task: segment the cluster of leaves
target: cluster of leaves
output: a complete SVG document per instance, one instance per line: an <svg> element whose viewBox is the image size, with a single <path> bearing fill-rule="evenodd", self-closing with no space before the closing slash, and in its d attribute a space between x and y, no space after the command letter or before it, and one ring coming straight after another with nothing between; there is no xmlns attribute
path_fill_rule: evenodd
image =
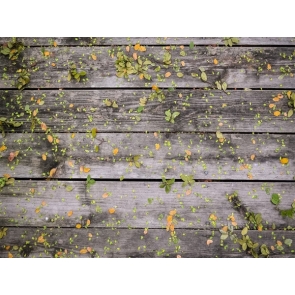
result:
<svg viewBox="0 0 295 295"><path fill-rule="evenodd" d="M30 73L25 69L20 69L16 72L19 73L19 77L17 79L15 83L15 85L19 90L23 90L26 86L27 85L29 84L30 80Z"/></svg>
<svg viewBox="0 0 295 295"><path fill-rule="evenodd" d="M227 46L231 46L230 47L239 43L239 39L235 37L225 37L223 40L225 45Z"/></svg>
<svg viewBox="0 0 295 295"><path fill-rule="evenodd" d="M70 69L68 75L68 81L72 81L70 80L74 79L78 82L80 82L81 78L83 77L82 81L84 81L86 77L87 73L84 71L77 72L79 71L77 71L77 67L73 62L70 67Z"/></svg>
<svg viewBox="0 0 295 295"><path fill-rule="evenodd" d="M216 81L215 83L217 87L217 89L222 90L225 92L226 92L227 87L227 83L225 82L220 81Z"/></svg>
<svg viewBox="0 0 295 295"><path fill-rule="evenodd" d="M1 46L0 51L3 55L7 55L8 56L10 60L16 60L21 52L24 50L24 44L21 42L17 41L15 37L13 37L8 43Z"/></svg>
<svg viewBox="0 0 295 295"><path fill-rule="evenodd" d="M171 123L175 123L174 119L181 114L178 112L173 112L172 114L170 110L166 110L168 111L165 111L165 120Z"/></svg>
<svg viewBox="0 0 295 295"><path fill-rule="evenodd" d="M95 180L90 177L92 176L88 175L86 181L86 186L88 190L92 184L93 185L95 182Z"/></svg>
<svg viewBox="0 0 295 295"><path fill-rule="evenodd" d="M288 117L290 117L294 114L295 108L295 92L288 91L287 94L288 100L289 98L288 105L290 108L290 110L288 112Z"/></svg>
<svg viewBox="0 0 295 295"><path fill-rule="evenodd" d="M114 100L109 99L105 99L104 101L103 99L104 104L109 107L116 108L118 108L118 105L116 101Z"/></svg>
<svg viewBox="0 0 295 295"><path fill-rule="evenodd" d="M33 133L37 124L41 124L42 123L38 117L37 118L38 110L39 109L36 109L33 111L32 112L29 105L26 105L25 108L26 113L29 115L29 118L31 122L31 130Z"/></svg>
<svg viewBox="0 0 295 295"><path fill-rule="evenodd" d="M184 187L188 185L192 186L195 182L194 178L193 180L193 175L180 174L180 178L182 179L184 183L183 182L182 187Z"/></svg>
<svg viewBox="0 0 295 295"><path fill-rule="evenodd" d="M278 208L276 209L278 209L281 216L286 217L293 218L295 211L295 201L291 204L291 208L282 210ZM278 204L279 206L280 200L281 199L279 195L280 194L275 193L271 195L271 203L277 206Z"/></svg>
<svg viewBox="0 0 295 295"><path fill-rule="evenodd" d="M152 87L153 92L152 90L152 92L149 96L149 100L153 101L154 99L158 99L159 102L164 102L164 101L166 97L163 91L164 90L159 89L158 86L154 85Z"/></svg>
<svg viewBox="0 0 295 295"><path fill-rule="evenodd" d="M237 242L241 245L243 250L245 251L249 251L252 255L253 257L258 258L259 254L258 251L259 247L259 243L254 243L249 236L248 234L247 236L248 230L248 229L246 226L241 232L242 238L238 239ZM263 247L264 253L268 252L267 256L269 253L269 252L266 246L264 245L266 247Z"/></svg>
<svg viewBox="0 0 295 295"><path fill-rule="evenodd" d="M2 188L7 185L10 185L14 183L15 179L10 177L9 175L5 175L1 178L0 179L0 188Z"/></svg>
<svg viewBox="0 0 295 295"><path fill-rule="evenodd" d="M127 157L126 160L128 163L129 161L129 166L131 166L135 165L135 167L140 168L141 166L141 164L139 160L140 159L140 155L136 155L136 156Z"/></svg>
<svg viewBox="0 0 295 295"><path fill-rule="evenodd" d="M0 239L2 239L5 235L6 237L7 228L2 227L0 230Z"/></svg>
<svg viewBox="0 0 295 295"><path fill-rule="evenodd" d="M11 119L9 119L5 117L0 117L0 131L2 132L2 136L5 137L5 127L10 128L15 127L15 128L19 127L23 124L22 122L18 122L14 121Z"/></svg>
<svg viewBox="0 0 295 295"><path fill-rule="evenodd" d="M165 192L168 193L171 191L171 187L174 183L175 181L174 177L173 179L169 179L169 180L164 177L162 177L162 182L159 187L161 188L165 188Z"/></svg>

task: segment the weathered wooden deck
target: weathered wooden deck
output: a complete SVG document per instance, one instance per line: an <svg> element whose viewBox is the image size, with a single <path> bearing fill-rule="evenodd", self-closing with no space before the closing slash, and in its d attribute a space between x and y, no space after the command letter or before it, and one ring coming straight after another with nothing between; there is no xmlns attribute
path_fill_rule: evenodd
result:
<svg viewBox="0 0 295 295"><path fill-rule="evenodd" d="M0 257L260 257L294 257L295 245L295 221L293 217L295 182L295 115L288 117L290 92L295 91L294 80L295 38L239 38L239 44L226 47L222 38L18 38L26 45L24 50L15 61L0 53L0 117L24 123L19 127L5 128L5 135L0 142L0 175L16 179L13 184L6 184L0 191ZM123 52L132 64L139 65L139 72L126 78L117 76L117 52ZM30 75L30 82L21 92L13 83L18 78L18 69L26 69ZM87 72L86 80L79 82L67 79L72 61L78 70ZM167 194L160 186L163 177L176 180ZM179 113L174 123L166 121L165 114L167 110ZM185 183L181 176L191 176L195 183ZM228 84L219 90L216 81ZM10 38L0 38L0 45L8 42ZM146 63L147 71L141 68L140 60Z"/></svg>

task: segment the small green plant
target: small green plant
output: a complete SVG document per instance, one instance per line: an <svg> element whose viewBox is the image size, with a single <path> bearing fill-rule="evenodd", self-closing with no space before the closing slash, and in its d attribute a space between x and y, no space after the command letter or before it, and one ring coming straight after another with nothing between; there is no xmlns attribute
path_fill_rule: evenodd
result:
<svg viewBox="0 0 295 295"><path fill-rule="evenodd" d="M280 198L279 194L273 193L271 197L271 201L274 205L278 205L280 202Z"/></svg>
<svg viewBox="0 0 295 295"><path fill-rule="evenodd" d="M0 178L0 188L2 188L7 185L10 185L14 183L15 179L10 177L11 176L5 175L3 176L5 177Z"/></svg>
<svg viewBox="0 0 295 295"><path fill-rule="evenodd" d="M120 77L128 78L129 76L129 75L137 73L136 72L136 71L133 65L132 66L133 60L131 57L129 57L122 52L118 52L117 55L117 59L115 63L115 65L117 69L117 76Z"/></svg>
<svg viewBox="0 0 295 295"><path fill-rule="evenodd" d="M293 218L295 211L295 201L291 204L291 208L290 209L280 210L279 211L281 216L286 217Z"/></svg>
<svg viewBox="0 0 295 295"><path fill-rule="evenodd" d="M190 175L180 174L180 178L182 179L184 183L183 182L182 187L184 187L188 185L192 186L195 182L194 178L193 180L193 175Z"/></svg>
<svg viewBox="0 0 295 295"><path fill-rule="evenodd" d="M14 121L11 119L9 119L5 117L0 117L0 130L2 133L2 137L5 137L5 128L19 127L23 124L22 122L18 122Z"/></svg>
<svg viewBox="0 0 295 295"><path fill-rule="evenodd" d="M136 61L138 62L136 64L135 62L134 69L136 74L140 76L139 77L140 79L145 78L147 80L151 80L151 76L147 73L148 67L148 65L150 65L153 63L150 60L146 59L143 61L139 56Z"/></svg>
<svg viewBox="0 0 295 295"><path fill-rule="evenodd" d="M172 179L167 180L165 177L162 177L162 182L159 187L161 188L165 188L165 192L168 193L171 191L171 186L174 184L175 180L174 178Z"/></svg>
<svg viewBox="0 0 295 295"><path fill-rule="evenodd" d="M158 99L159 102L164 102L166 97L163 91L164 90L159 89L155 84L152 88L153 91L152 92L149 96L149 100L152 101L155 99Z"/></svg>
<svg viewBox="0 0 295 295"><path fill-rule="evenodd" d="M141 155L137 155L135 156L128 157L127 156L126 161L129 162L129 166L131 166L135 165L135 167L139 168L141 167L141 163L139 162L140 156Z"/></svg>
<svg viewBox="0 0 295 295"><path fill-rule="evenodd" d="M172 63L171 61L171 57L172 57L169 51L165 51L163 59L163 63L166 65L170 65Z"/></svg>
<svg viewBox="0 0 295 295"><path fill-rule="evenodd" d="M22 42L18 42L14 36L8 43L1 46L0 51L3 55L7 55L8 56L10 60L16 60L21 52L24 50L24 45Z"/></svg>
<svg viewBox="0 0 295 295"><path fill-rule="evenodd" d="M172 114L170 110L166 110L168 111L165 111L165 120L172 123L175 123L174 119L181 114L178 112L173 112Z"/></svg>
<svg viewBox="0 0 295 295"><path fill-rule="evenodd" d="M253 257L258 258L259 254L257 250L259 249L259 243L254 243L251 239L247 234L248 232L248 228L246 227L241 231L242 237L242 238L237 240L237 242L241 245L243 250L245 251L249 251L252 255Z"/></svg>
<svg viewBox="0 0 295 295"><path fill-rule="evenodd" d="M86 186L88 190L92 184L93 185L95 182L95 180L90 177L92 176L88 175L86 181Z"/></svg>
<svg viewBox="0 0 295 295"><path fill-rule="evenodd" d="M25 69L20 69L16 72L19 73L19 77L17 79L15 83L15 85L19 90L23 90L26 86L27 85L29 84L30 80L30 73Z"/></svg>
<svg viewBox="0 0 295 295"><path fill-rule="evenodd" d="M7 228L2 227L0 230L0 239L1 239L6 236Z"/></svg>
<svg viewBox="0 0 295 295"><path fill-rule="evenodd" d="M78 72L77 70L77 66L75 64L71 64L70 69L68 75L68 81L72 81L70 80L74 79L78 82L80 82L81 80L81 78L83 78L82 81L85 81L85 80L87 73L84 71L82 71Z"/></svg>
<svg viewBox="0 0 295 295"><path fill-rule="evenodd" d="M290 108L288 112L287 116L290 117L294 114L295 108L295 92L289 91L287 93L288 100L289 98L288 104L289 108Z"/></svg>
<svg viewBox="0 0 295 295"><path fill-rule="evenodd" d="M116 108L118 108L118 105L116 101L115 100L105 99L104 101L103 99L104 104L109 107Z"/></svg>
<svg viewBox="0 0 295 295"><path fill-rule="evenodd" d="M42 123L38 117L37 118L38 110L39 109L36 109L32 111L31 110L29 105L26 105L25 108L26 113L29 115L29 118L31 122L31 128L30 126L31 132L34 132L35 128L37 124L40 125Z"/></svg>
<svg viewBox="0 0 295 295"><path fill-rule="evenodd" d="M227 46L231 46L230 47L239 43L239 39L235 37L225 37L223 40L225 45Z"/></svg>
<svg viewBox="0 0 295 295"><path fill-rule="evenodd" d="M262 218L260 213L256 213L256 214L253 212L246 212L245 216L248 221L253 225L254 229L262 230L263 227L262 222Z"/></svg>

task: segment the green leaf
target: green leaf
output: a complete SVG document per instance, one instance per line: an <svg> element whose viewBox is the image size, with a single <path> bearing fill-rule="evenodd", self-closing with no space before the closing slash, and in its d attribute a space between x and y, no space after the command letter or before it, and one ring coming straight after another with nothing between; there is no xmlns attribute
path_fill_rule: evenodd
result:
<svg viewBox="0 0 295 295"><path fill-rule="evenodd" d="M175 181L174 177L173 179L167 180L167 184L172 185Z"/></svg>
<svg viewBox="0 0 295 295"><path fill-rule="evenodd" d="M171 112L172 111L168 110L166 112L165 110L165 115L170 118L171 116Z"/></svg>
<svg viewBox="0 0 295 295"><path fill-rule="evenodd" d="M290 247L291 247L292 241L292 239L286 239L285 238L284 243Z"/></svg>
<svg viewBox="0 0 295 295"><path fill-rule="evenodd" d="M221 90L222 88L221 83L220 85L219 81L216 81L215 83L217 87L217 89Z"/></svg>
<svg viewBox="0 0 295 295"><path fill-rule="evenodd" d="M183 73L179 72L178 71L177 75L180 79L181 78L183 77Z"/></svg>
<svg viewBox="0 0 295 295"><path fill-rule="evenodd" d="M168 193L171 191L171 186L170 185L166 185L165 188L165 192Z"/></svg>
<svg viewBox="0 0 295 295"><path fill-rule="evenodd" d="M91 132L92 136L92 138L96 138L97 133L97 129L96 128L92 128Z"/></svg>
<svg viewBox="0 0 295 295"><path fill-rule="evenodd" d="M67 192L71 192L73 189L73 187L68 185L67 187L66 185L66 190Z"/></svg>
<svg viewBox="0 0 295 295"><path fill-rule="evenodd" d="M181 114L178 112L174 112L172 115L173 120L174 119Z"/></svg>
<svg viewBox="0 0 295 295"><path fill-rule="evenodd" d="M290 109L288 112L287 116L290 117L292 116L294 112L293 109Z"/></svg>
<svg viewBox="0 0 295 295"><path fill-rule="evenodd" d="M191 41L189 45L189 48L192 49L194 48L194 43Z"/></svg>
<svg viewBox="0 0 295 295"><path fill-rule="evenodd" d="M222 234L220 238L222 240L224 240L228 238L228 234L226 233L227 234Z"/></svg>
<svg viewBox="0 0 295 295"><path fill-rule="evenodd" d="M223 82L222 84L222 88L225 92L227 88L227 83L225 82Z"/></svg>
<svg viewBox="0 0 295 295"><path fill-rule="evenodd" d="M138 169L139 168L141 167L141 163L137 161L136 160L135 165Z"/></svg>
<svg viewBox="0 0 295 295"><path fill-rule="evenodd" d="M217 130L216 135L218 139L224 138L223 134L219 131L218 132Z"/></svg>
<svg viewBox="0 0 295 295"><path fill-rule="evenodd" d="M274 195L273 193L271 197L271 201L274 205L278 205L280 202L280 198L278 194L274 193Z"/></svg>
<svg viewBox="0 0 295 295"><path fill-rule="evenodd" d="M152 198L148 198L148 203L151 204L152 204L152 203L154 199Z"/></svg>
<svg viewBox="0 0 295 295"><path fill-rule="evenodd" d="M248 232L248 228L246 227L245 226L241 232L241 233L244 237Z"/></svg>
<svg viewBox="0 0 295 295"><path fill-rule="evenodd" d="M137 112L140 113L145 109L143 108L145 107L141 106L137 108Z"/></svg>
<svg viewBox="0 0 295 295"><path fill-rule="evenodd" d="M205 70L205 68L203 67L199 67L199 70L202 72L206 71Z"/></svg>
<svg viewBox="0 0 295 295"><path fill-rule="evenodd" d="M203 81L207 81L207 76L205 72L202 72L201 74L201 78Z"/></svg>
<svg viewBox="0 0 295 295"><path fill-rule="evenodd" d="M244 242L242 245L242 248L245 252L247 249L247 244Z"/></svg>

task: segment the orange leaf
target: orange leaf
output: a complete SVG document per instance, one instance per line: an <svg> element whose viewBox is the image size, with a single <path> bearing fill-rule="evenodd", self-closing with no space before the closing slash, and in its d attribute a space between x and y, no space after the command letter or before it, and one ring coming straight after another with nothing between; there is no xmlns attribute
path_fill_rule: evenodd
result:
<svg viewBox="0 0 295 295"><path fill-rule="evenodd" d="M279 97L277 97L277 96L273 98L273 101L278 102L280 100Z"/></svg>
<svg viewBox="0 0 295 295"><path fill-rule="evenodd" d="M271 69L271 65L269 64L267 64L267 70L270 70Z"/></svg>
<svg viewBox="0 0 295 295"><path fill-rule="evenodd" d="M237 222L233 221L232 220L232 225L235 226L237 226Z"/></svg>
<svg viewBox="0 0 295 295"><path fill-rule="evenodd" d="M139 50L140 48L140 44L138 42L134 47L135 50Z"/></svg>
<svg viewBox="0 0 295 295"><path fill-rule="evenodd" d="M253 154L250 156L251 160L254 160L255 159L255 155Z"/></svg>
<svg viewBox="0 0 295 295"><path fill-rule="evenodd" d="M269 108L271 108L275 107L275 104L271 104L273 103L269 104Z"/></svg>
<svg viewBox="0 0 295 295"><path fill-rule="evenodd" d="M37 243L44 243L45 241L43 236L41 236L43 235L39 236L37 241L39 242Z"/></svg>
<svg viewBox="0 0 295 295"><path fill-rule="evenodd" d="M49 177L53 177L56 172L57 168L53 168L50 170Z"/></svg>
<svg viewBox="0 0 295 295"><path fill-rule="evenodd" d="M282 242L278 240L276 241L278 242L276 242L278 246L282 246Z"/></svg>
<svg viewBox="0 0 295 295"><path fill-rule="evenodd" d="M107 198L109 196L108 192L105 192L102 196L102 198Z"/></svg>
<svg viewBox="0 0 295 295"><path fill-rule="evenodd" d="M113 149L113 155L117 155L119 150L120 149L117 148Z"/></svg>
<svg viewBox="0 0 295 295"><path fill-rule="evenodd" d="M9 250L11 246L9 245L8 245L4 248L7 250Z"/></svg>
<svg viewBox="0 0 295 295"><path fill-rule="evenodd" d="M154 136L157 138L158 137L158 133L156 132L154 132Z"/></svg>
<svg viewBox="0 0 295 295"><path fill-rule="evenodd" d="M95 54L91 54L91 56L93 60L97 60L97 58Z"/></svg>
<svg viewBox="0 0 295 295"><path fill-rule="evenodd" d="M53 137L51 135L47 135L47 138L50 143L54 142L53 141Z"/></svg>
<svg viewBox="0 0 295 295"><path fill-rule="evenodd" d="M109 208L108 210L110 214L116 213L114 212L116 211L115 208Z"/></svg>
<svg viewBox="0 0 295 295"><path fill-rule="evenodd" d="M31 194L34 194L35 193L35 189L33 188L31 188L30 191Z"/></svg>
<svg viewBox="0 0 295 295"><path fill-rule="evenodd" d="M146 47L144 46L140 46L139 49L139 51L143 52L146 51Z"/></svg>
<svg viewBox="0 0 295 295"><path fill-rule="evenodd" d="M91 238L92 238L92 234L90 233L88 233L88 237Z"/></svg>
<svg viewBox="0 0 295 295"><path fill-rule="evenodd" d="M207 246L208 246L213 243L213 240L209 239L207 241Z"/></svg>
<svg viewBox="0 0 295 295"><path fill-rule="evenodd" d="M91 247L87 247L87 251L90 252L92 251L92 248Z"/></svg>
<svg viewBox="0 0 295 295"><path fill-rule="evenodd" d="M13 258L13 254L9 252L8 254L8 258Z"/></svg>
<svg viewBox="0 0 295 295"><path fill-rule="evenodd" d="M141 73L140 75L139 73L139 78L142 80L144 77L145 76Z"/></svg>
<svg viewBox="0 0 295 295"><path fill-rule="evenodd" d="M159 150L160 148L160 144L156 143L155 146L156 150Z"/></svg>
<svg viewBox="0 0 295 295"><path fill-rule="evenodd" d="M192 192L191 188L190 190L189 188L185 193L186 195L190 195Z"/></svg>
<svg viewBox="0 0 295 295"><path fill-rule="evenodd" d="M191 156L191 151L187 150L185 150L185 153L189 156Z"/></svg>
<svg viewBox="0 0 295 295"><path fill-rule="evenodd" d="M54 67L57 65L54 63L50 64Z"/></svg>
<svg viewBox="0 0 295 295"><path fill-rule="evenodd" d="M56 47L57 47L57 43L58 42L54 41L53 46Z"/></svg>
<svg viewBox="0 0 295 295"><path fill-rule="evenodd" d="M69 108L71 108L75 105L71 104L70 103Z"/></svg>
<svg viewBox="0 0 295 295"><path fill-rule="evenodd" d="M281 158L280 160L281 164L288 164L289 160L288 158Z"/></svg>
<svg viewBox="0 0 295 295"><path fill-rule="evenodd" d="M171 223L173 219L173 216L172 215L168 215L167 218L167 223Z"/></svg>
<svg viewBox="0 0 295 295"><path fill-rule="evenodd" d="M130 47L128 46L126 46L126 51L129 52L130 51Z"/></svg>
<svg viewBox="0 0 295 295"><path fill-rule="evenodd" d="M73 213L72 209L71 211L70 211L67 213L68 217L71 217Z"/></svg>
<svg viewBox="0 0 295 295"><path fill-rule="evenodd" d="M42 154L42 160L46 161L47 157L46 154Z"/></svg>
<svg viewBox="0 0 295 295"><path fill-rule="evenodd" d="M38 206L35 210L35 213L39 213L40 212L40 208Z"/></svg>
<svg viewBox="0 0 295 295"><path fill-rule="evenodd" d="M91 222L89 219L88 219L86 223L86 226L89 226Z"/></svg>
<svg viewBox="0 0 295 295"><path fill-rule="evenodd" d="M281 114L280 111L275 111L274 114L274 116L279 116Z"/></svg>
<svg viewBox="0 0 295 295"><path fill-rule="evenodd" d="M156 91L159 90L158 86L156 85L152 85L152 90Z"/></svg>
<svg viewBox="0 0 295 295"><path fill-rule="evenodd" d="M144 231L144 235L145 235L149 232L148 231L146 228Z"/></svg>
<svg viewBox="0 0 295 295"><path fill-rule="evenodd" d="M43 131L46 131L47 130L47 125L45 123L42 122L41 124L41 128ZM47 137L47 138L49 138ZM49 140L49 139L48 140Z"/></svg>
<svg viewBox="0 0 295 295"><path fill-rule="evenodd" d="M257 229L258 231L262 231L262 227L263 229L262 225L259 225Z"/></svg>
<svg viewBox="0 0 295 295"><path fill-rule="evenodd" d="M216 221L217 220L217 216L215 214L211 214L209 217L211 220Z"/></svg>
<svg viewBox="0 0 295 295"><path fill-rule="evenodd" d="M3 177L7 179L9 179L11 176L8 174L3 174Z"/></svg>
<svg viewBox="0 0 295 295"><path fill-rule="evenodd" d="M169 213L169 215L174 216L177 212L175 208L173 211L172 209Z"/></svg>
<svg viewBox="0 0 295 295"><path fill-rule="evenodd" d="M169 227L169 229L172 233L174 231L175 227L172 223Z"/></svg>
<svg viewBox="0 0 295 295"><path fill-rule="evenodd" d="M229 231L228 230L228 226L223 226L221 230L225 232Z"/></svg>
<svg viewBox="0 0 295 295"><path fill-rule="evenodd" d="M44 56L49 56L50 54L50 52L46 51L44 52Z"/></svg>
<svg viewBox="0 0 295 295"><path fill-rule="evenodd" d="M6 150L8 148L4 145L3 144L0 148L0 152L2 152Z"/></svg>
<svg viewBox="0 0 295 295"><path fill-rule="evenodd" d="M134 52L133 55L133 59L136 60L137 60L138 57L136 52Z"/></svg>
<svg viewBox="0 0 295 295"><path fill-rule="evenodd" d="M82 227L80 223L78 223L78 225L77 223L75 227L78 229L80 229Z"/></svg>
<svg viewBox="0 0 295 295"><path fill-rule="evenodd" d="M275 250L274 246L272 246L270 247L273 252Z"/></svg>
<svg viewBox="0 0 295 295"><path fill-rule="evenodd" d="M216 59L214 59L213 62L216 66L218 64L218 60Z"/></svg>
<svg viewBox="0 0 295 295"><path fill-rule="evenodd" d="M91 168L86 167L84 166L80 166L80 172L82 172L86 173L90 172Z"/></svg>
<svg viewBox="0 0 295 295"><path fill-rule="evenodd" d="M88 252L87 249L81 249L80 252L80 254L86 254Z"/></svg>
<svg viewBox="0 0 295 295"><path fill-rule="evenodd" d="M8 157L8 161L13 161L14 158L17 157L17 156L19 152L20 151L15 151L17 152L10 152L10 155Z"/></svg>
<svg viewBox="0 0 295 295"><path fill-rule="evenodd" d="M47 205L48 204L44 201L43 200L41 204L43 207Z"/></svg>
<svg viewBox="0 0 295 295"><path fill-rule="evenodd" d="M73 168L74 166L74 165L73 161L68 161L68 165Z"/></svg>
<svg viewBox="0 0 295 295"><path fill-rule="evenodd" d="M166 72L165 75L166 79L167 78L171 76L171 72Z"/></svg>

